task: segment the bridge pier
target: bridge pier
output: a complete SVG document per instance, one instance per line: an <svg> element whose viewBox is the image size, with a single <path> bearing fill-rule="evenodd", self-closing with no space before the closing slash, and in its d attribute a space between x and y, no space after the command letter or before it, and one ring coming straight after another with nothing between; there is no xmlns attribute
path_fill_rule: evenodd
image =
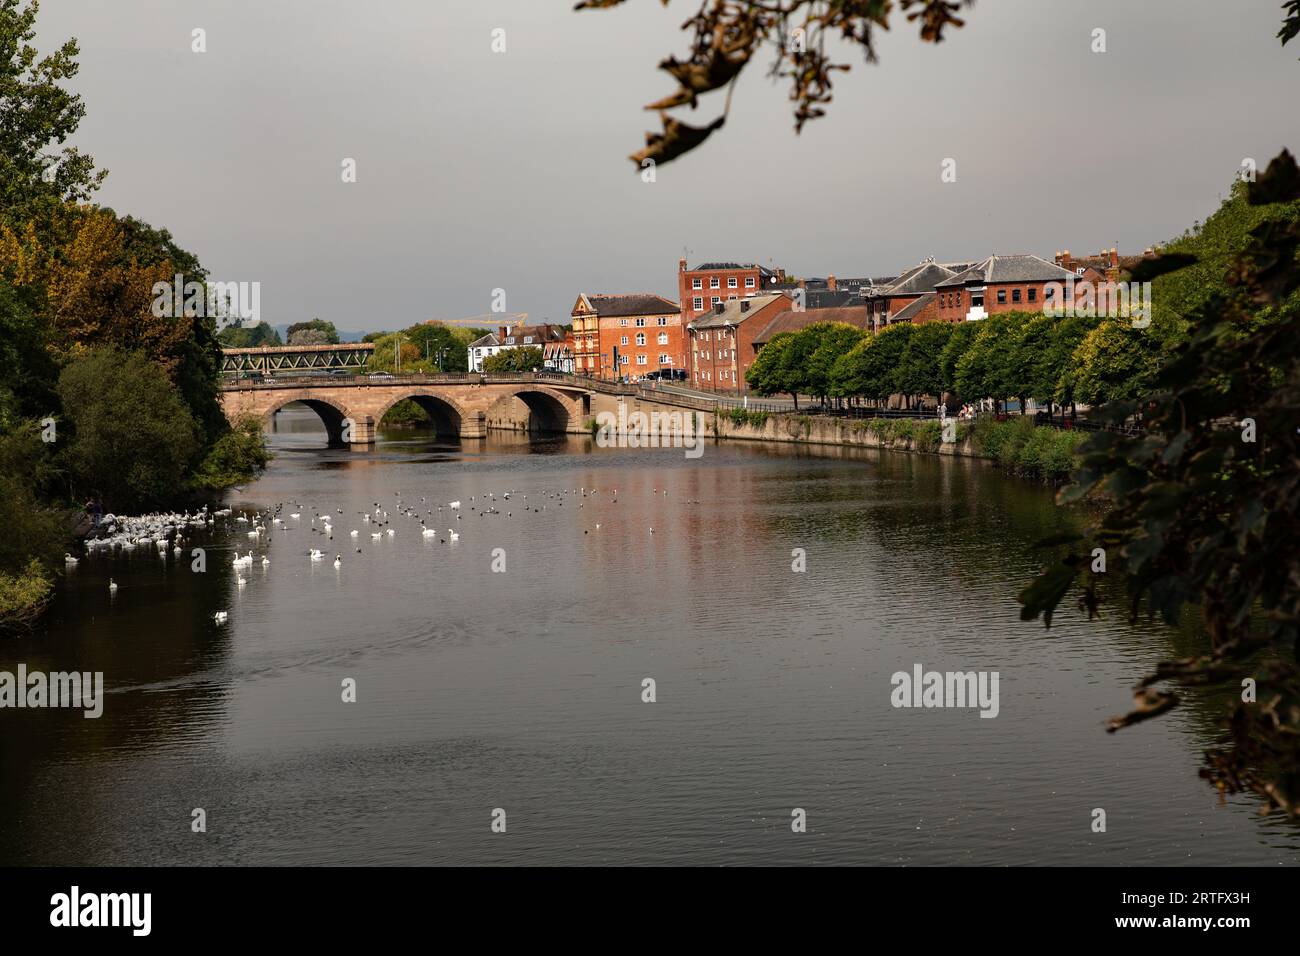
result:
<svg viewBox="0 0 1300 956"><path fill-rule="evenodd" d="M351 421L351 436L350 445L353 449L362 448L375 443L375 435L376 431L374 419L368 416Z"/></svg>
<svg viewBox="0 0 1300 956"><path fill-rule="evenodd" d="M485 438L487 431L487 417L485 411L477 411L462 416L459 437L463 439L470 438Z"/></svg>

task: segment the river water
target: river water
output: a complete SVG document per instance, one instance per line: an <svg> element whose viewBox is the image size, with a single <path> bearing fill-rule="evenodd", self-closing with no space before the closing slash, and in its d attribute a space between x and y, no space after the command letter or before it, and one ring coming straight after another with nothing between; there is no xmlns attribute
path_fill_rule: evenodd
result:
<svg viewBox="0 0 1300 956"><path fill-rule="evenodd" d="M1169 716L1108 736L1104 719L1128 708L1132 685L1156 659L1184 652L1174 631L1063 612L1052 631L1018 621L1014 593L1036 568L1032 542L1067 525L1047 489L1004 477L984 464L865 450L713 443L694 461L678 450L604 450L585 437L533 439L509 432L450 446L421 431L389 430L370 454L328 449L312 413L287 410L270 439L277 456L262 479L226 499L238 514L282 506L286 524L252 540L233 519L187 543L207 550L207 573L152 550L86 559L67 576L46 634L0 645L0 669L103 671L109 692L99 720L60 710L0 711L0 864L123 864L1280 864L1300 857L1300 830L1278 818L1260 818L1249 798L1221 799L1196 776L1220 700L1194 696ZM990 720L971 709L894 709L890 675L921 663L926 669L999 672L999 714ZM238 587L231 557L250 548L258 558ZM359 515L377 506L389 514L380 541ZM427 539L396 502L416 509L439 536ZM333 540L320 533L316 513L333 515ZM205 810L206 833L191 831L194 808ZM806 812L806 833L792 832L794 808ZM806 572L792 572L794 548L806 552ZM1106 832L1092 832L1096 808L1106 811ZM344 680L355 680L356 702L342 701ZM492 830L495 809L505 811L505 833Z"/></svg>

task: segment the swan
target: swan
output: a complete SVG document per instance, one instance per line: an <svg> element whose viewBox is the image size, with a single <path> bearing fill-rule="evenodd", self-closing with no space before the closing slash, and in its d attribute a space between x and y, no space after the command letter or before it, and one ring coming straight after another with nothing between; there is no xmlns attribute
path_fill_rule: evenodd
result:
<svg viewBox="0 0 1300 956"><path fill-rule="evenodd" d="M245 578L241 575L237 575L237 585L241 587L245 586L247 582Z"/></svg>
<svg viewBox="0 0 1300 956"><path fill-rule="evenodd" d="M341 555L337 555L332 565L337 569L341 567Z"/></svg>
<svg viewBox="0 0 1300 956"><path fill-rule="evenodd" d="M118 587L117 583L110 577L109 588L110 593L114 593L117 591Z"/></svg>
<svg viewBox="0 0 1300 956"><path fill-rule="evenodd" d="M375 532L371 534L372 540L379 540L382 538L382 534L379 532Z"/></svg>
<svg viewBox="0 0 1300 956"><path fill-rule="evenodd" d="M265 567L269 566L270 562L268 557L264 555L261 562L262 566Z"/></svg>
<svg viewBox="0 0 1300 956"><path fill-rule="evenodd" d="M323 556L322 552L318 549L313 549L310 553L310 557L313 561L317 560L321 560Z"/></svg>
<svg viewBox="0 0 1300 956"><path fill-rule="evenodd" d="M214 615L214 620L218 623L224 623L228 618L228 612L224 611L217 611Z"/></svg>
<svg viewBox="0 0 1300 956"><path fill-rule="evenodd" d="M65 563L69 566L76 566L79 560L78 558L70 554L65 552Z"/></svg>
<svg viewBox="0 0 1300 956"><path fill-rule="evenodd" d="M455 510L459 510L461 506L461 502L458 500L456 501L449 502L449 508Z"/></svg>
<svg viewBox="0 0 1300 956"><path fill-rule="evenodd" d="M459 533L449 528L449 534L450 540L454 541L458 540L460 536Z"/></svg>

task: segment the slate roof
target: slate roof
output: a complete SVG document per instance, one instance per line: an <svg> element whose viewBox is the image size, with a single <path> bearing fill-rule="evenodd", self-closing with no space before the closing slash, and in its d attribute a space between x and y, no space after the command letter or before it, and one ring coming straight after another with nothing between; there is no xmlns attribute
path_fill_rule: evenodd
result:
<svg viewBox="0 0 1300 956"><path fill-rule="evenodd" d="M890 317L890 323L910 321L924 310L928 304L936 300L936 292L927 292L908 304L897 313Z"/></svg>
<svg viewBox="0 0 1300 956"><path fill-rule="evenodd" d="M599 294L588 294L584 297L600 317L619 317L657 315L679 312L680 308L678 304L661 296L642 293L617 295Z"/></svg>
<svg viewBox="0 0 1300 956"><path fill-rule="evenodd" d="M848 324L860 328L868 328L870 323L870 313L866 306L851 306L847 307L795 312L789 308L780 312L752 339L755 346L769 342L776 334L798 331L813 324L827 322Z"/></svg>
<svg viewBox="0 0 1300 956"><path fill-rule="evenodd" d="M1071 272L1035 255L1017 254L1013 255L993 255L948 279L937 283L935 287L954 287L974 283L998 283L1052 281L1063 281L1074 276Z"/></svg>
<svg viewBox="0 0 1300 956"><path fill-rule="evenodd" d="M468 348L483 347L495 347L500 345L497 334L490 332L474 340L469 344Z"/></svg>
<svg viewBox="0 0 1300 956"><path fill-rule="evenodd" d="M728 300L722 312L718 313L715 309L701 315L689 324L690 329L706 329L725 326L736 326L750 318L756 313L779 299L789 298L780 293L774 293L754 296L742 299ZM742 310L741 303L748 303L748 308Z"/></svg>

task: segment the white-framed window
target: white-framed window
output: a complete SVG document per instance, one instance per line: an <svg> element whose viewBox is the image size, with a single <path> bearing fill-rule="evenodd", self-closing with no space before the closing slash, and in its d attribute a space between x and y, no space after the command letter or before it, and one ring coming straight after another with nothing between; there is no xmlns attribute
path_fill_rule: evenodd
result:
<svg viewBox="0 0 1300 956"><path fill-rule="evenodd" d="M644 354L638 354L636 358L637 359L636 364L640 366L648 365L648 357Z"/></svg>
<svg viewBox="0 0 1300 956"><path fill-rule="evenodd" d="M695 290L701 290L703 287L703 282L702 278L694 278L692 281L692 288Z"/></svg>
<svg viewBox="0 0 1300 956"><path fill-rule="evenodd" d="M668 323L668 317L662 316L657 318L657 324L660 326L666 326Z"/></svg>
<svg viewBox="0 0 1300 956"><path fill-rule="evenodd" d="M693 297L693 311L697 312L703 310L703 297Z"/></svg>
<svg viewBox="0 0 1300 956"><path fill-rule="evenodd" d="M728 296L728 300L735 300L739 297L735 294L731 294Z"/></svg>
<svg viewBox="0 0 1300 956"><path fill-rule="evenodd" d="M628 325L628 319L624 318L620 319L619 325L624 327Z"/></svg>
<svg viewBox="0 0 1300 956"><path fill-rule="evenodd" d="M755 277L751 276L747 276L745 279L745 288L750 289L755 288L756 284Z"/></svg>
<svg viewBox="0 0 1300 956"><path fill-rule="evenodd" d="M659 355L658 360L660 365L666 365L670 363L670 357L667 353Z"/></svg>
<svg viewBox="0 0 1300 956"><path fill-rule="evenodd" d="M663 345L668 344L669 337L667 332L662 332L658 334L657 339L658 344Z"/></svg>
<svg viewBox="0 0 1300 956"><path fill-rule="evenodd" d="M711 299L711 307L716 307L721 301L720 297L714 295Z"/></svg>
<svg viewBox="0 0 1300 956"><path fill-rule="evenodd" d="M738 288L738 277L732 276L728 278L728 288L733 289Z"/></svg>
<svg viewBox="0 0 1300 956"><path fill-rule="evenodd" d="M628 345L629 340L628 336L624 335L620 337L620 344L624 346Z"/></svg>
<svg viewBox="0 0 1300 956"><path fill-rule="evenodd" d="M637 333L635 339L636 337L636 345L641 346L646 345L646 337L645 333Z"/></svg>
<svg viewBox="0 0 1300 956"><path fill-rule="evenodd" d="M646 320L643 318L636 318L635 323L636 327L644 327Z"/></svg>
<svg viewBox="0 0 1300 956"><path fill-rule="evenodd" d="M720 289L720 278L715 276L710 278L710 289Z"/></svg>
<svg viewBox="0 0 1300 956"><path fill-rule="evenodd" d="M625 354L620 355L620 360L619 365L625 365L629 363L629 357Z"/></svg>

